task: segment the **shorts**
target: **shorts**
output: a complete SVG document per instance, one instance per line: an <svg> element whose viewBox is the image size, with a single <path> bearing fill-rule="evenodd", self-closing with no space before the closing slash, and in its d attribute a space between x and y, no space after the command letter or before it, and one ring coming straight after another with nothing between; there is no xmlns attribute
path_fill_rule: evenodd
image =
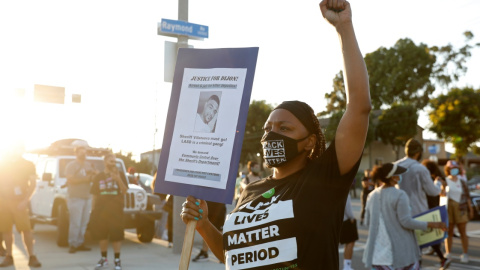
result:
<svg viewBox="0 0 480 270"><path fill-rule="evenodd" d="M123 204L108 203L106 204L96 204L93 209L91 214L90 221L90 233L93 239L97 241L104 240L110 240L111 242L115 242L124 240L124 221Z"/></svg>
<svg viewBox="0 0 480 270"><path fill-rule="evenodd" d="M0 199L0 232L11 232L13 229L13 225L15 225L16 229L21 232L26 231L31 231L30 215L28 207L21 211L18 210L18 205L20 201L18 200L10 200Z"/></svg>
<svg viewBox="0 0 480 270"><path fill-rule="evenodd" d="M345 244L357 241L359 239L358 234L357 226L356 223L356 219L353 223L348 219L344 221L343 221L340 233L340 237L339 240L340 244Z"/></svg>
<svg viewBox="0 0 480 270"><path fill-rule="evenodd" d="M468 212L467 210L461 211L460 208L460 204L457 202L453 200L449 199L448 202L448 207L447 207L449 222L451 224L456 224L467 223L469 220L468 216Z"/></svg>

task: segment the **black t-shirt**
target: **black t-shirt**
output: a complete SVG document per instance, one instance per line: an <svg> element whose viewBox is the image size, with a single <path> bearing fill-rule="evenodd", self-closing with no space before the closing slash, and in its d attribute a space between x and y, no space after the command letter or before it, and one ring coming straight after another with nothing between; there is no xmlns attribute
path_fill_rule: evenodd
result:
<svg viewBox="0 0 480 270"><path fill-rule="evenodd" d="M111 176L108 172L100 172L94 177L91 188L91 194L96 195L95 202L95 206L99 205L103 205L118 204L123 210L123 195L115 180ZM121 178L123 183L128 187L128 185L125 176L120 172L119 174Z"/></svg>
<svg viewBox="0 0 480 270"><path fill-rule="evenodd" d="M19 158L14 161L10 161L0 162L0 198L9 199L18 199L20 200L26 198L27 194L27 190L29 185L29 178L36 175L35 165L31 162L23 158Z"/></svg>
<svg viewBox="0 0 480 270"><path fill-rule="evenodd" d="M342 224L345 205L350 186L358 169L359 161L346 175L340 176L334 142L332 142L323 155L317 160L309 162L305 168L298 172L283 179L274 180L269 177L250 184L240 198L239 203L225 221L223 233L223 241L225 260L228 269L338 269L339 265L338 248L340 229Z"/></svg>

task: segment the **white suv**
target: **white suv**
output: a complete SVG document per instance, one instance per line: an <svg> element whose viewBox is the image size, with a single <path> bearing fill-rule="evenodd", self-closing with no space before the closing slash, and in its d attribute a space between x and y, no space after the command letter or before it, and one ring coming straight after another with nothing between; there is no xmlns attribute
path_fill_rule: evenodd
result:
<svg viewBox="0 0 480 270"><path fill-rule="evenodd" d="M60 246L68 246L68 240L69 216L66 200L67 194L66 185L65 169L68 163L75 160L72 143L80 140L69 139L59 141L52 144L49 148L33 151L37 156L35 160L38 179L36 185L36 191L31 200L31 216L32 226L36 223L46 223L58 226L57 243ZM142 242L151 242L154 236L155 230L155 220L161 218L162 211L152 206L157 203L158 197L147 193L146 191L139 186L132 184L128 184L129 189L125 195L124 218L124 228L136 228L138 239ZM104 171L103 155L108 149L91 148L87 148L87 161L93 164L97 171ZM125 165L121 159L117 158L116 164L119 170L126 175Z"/></svg>

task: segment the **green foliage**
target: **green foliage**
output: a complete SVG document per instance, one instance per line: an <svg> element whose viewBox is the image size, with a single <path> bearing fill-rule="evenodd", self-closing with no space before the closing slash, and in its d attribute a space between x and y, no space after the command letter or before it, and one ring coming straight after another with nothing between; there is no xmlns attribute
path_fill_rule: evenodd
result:
<svg viewBox="0 0 480 270"><path fill-rule="evenodd" d="M345 111L339 111L332 113L332 114L329 119L328 126L324 127L324 133L326 141L328 142L332 141L335 137L336 131L338 127L340 121L343 116L344 112ZM375 127L374 123L375 117L372 113L370 113L369 120L369 124L365 146L368 146L375 138ZM321 114L317 114L318 117Z"/></svg>
<svg viewBox="0 0 480 270"><path fill-rule="evenodd" d="M473 38L473 32L467 31L463 34L466 39L464 46L456 48L449 44L441 47L435 46L429 47L421 42L418 46L408 38L398 40L393 47L389 48L382 47L373 52L366 55L365 60L369 76L370 91L373 109L381 109L395 103L399 104L407 103L419 110L423 109L428 103L435 89L434 82L447 87L452 83L456 81L467 72L466 62L471 56L471 51L475 46L479 48L480 44L470 44ZM333 80L333 91L324 95L327 102L326 110L320 113L320 116L329 115L335 112L345 109L346 103L345 85L343 79L343 74L340 70Z"/></svg>
<svg viewBox="0 0 480 270"><path fill-rule="evenodd" d="M325 138L327 142L331 142L335 137L336 131L338 127L340 121L343 115L344 111L343 110L341 111L337 111L332 114L329 120L328 126L326 128L325 126L324 132Z"/></svg>
<svg viewBox="0 0 480 270"><path fill-rule="evenodd" d="M456 50L451 44L441 47L433 46L429 49L437 56L437 61L433 71L433 75L436 80L442 85L448 87L452 82L456 81L467 72L467 68L466 64L467 60L471 57L471 50L475 47L479 47L480 44L476 44L472 45L470 43L474 37L473 32L467 31L463 33L465 40L465 45Z"/></svg>
<svg viewBox="0 0 480 270"><path fill-rule="evenodd" d="M388 49L383 47L365 56L365 60L369 75L369 80L373 109L380 109L382 105L388 105L407 101L417 109L423 109L428 103L429 97L435 89L430 79L436 59L435 55L431 53L427 45L423 44L416 45L412 40L407 38L398 40L394 46Z"/></svg>
<svg viewBox="0 0 480 270"><path fill-rule="evenodd" d="M416 135L417 129L416 131L418 116L417 111L412 105L402 105L394 104L391 108L382 112L378 119L378 123L376 129L376 137L385 144L391 144L397 153L397 159L399 156L400 147L405 145L406 141Z"/></svg>
<svg viewBox="0 0 480 270"><path fill-rule="evenodd" d="M432 109L429 114L430 119L432 123L430 130L435 133L439 137L444 139L452 143L456 149L456 155L460 157L464 156L473 145L476 142L480 140L480 89L475 90L469 86L464 88L453 88L445 95L441 95L430 102Z"/></svg>
<svg viewBox="0 0 480 270"><path fill-rule="evenodd" d="M340 71L335 77L333 80L333 89L331 93L326 93L325 98L328 102L326 107L326 111L320 112L317 116L322 116L340 111L344 111L346 107L346 97L345 86L344 82L343 71Z"/></svg>
<svg viewBox="0 0 480 270"><path fill-rule="evenodd" d="M260 142L261 138L263 135L263 127L270 113L273 109L273 106L269 104L264 100L257 101L253 100L250 105L246 123L245 133L241 152L240 161L241 164L246 164L250 160L258 160L257 153L260 153L260 157L264 156L262 155L263 151Z"/></svg>
<svg viewBox="0 0 480 270"><path fill-rule="evenodd" d="M153 164L147 160L142 160L139 162L135 161L132 156L132 153L123 154L121 151L116 153L115 154L116 157L122 159L124 163L127 171L129 167L133 167L135 168L137 173L145 173L149 174L152 172Z"/></svg>

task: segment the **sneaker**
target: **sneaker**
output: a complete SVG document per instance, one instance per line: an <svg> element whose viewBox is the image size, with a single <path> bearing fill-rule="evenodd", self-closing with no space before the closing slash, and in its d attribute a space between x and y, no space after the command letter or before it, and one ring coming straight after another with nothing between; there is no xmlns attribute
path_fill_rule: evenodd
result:
<svg viewBox="0 0 480 270"><path fill-rule="evenodd" d="M14 264L13 257L10 255L6 255L4 259L0 265L0 267L6 267L10 266Z"/></svg>
<svg viewBox="0 0 480 270"><path fill-rule="evenodd" d="M76 246L76 251L91 251L91 248L87 247L83 244L81 245L77 247Z"/></svg>
<svg viewBox="0 0 480 270"><path fill-rule="evenodd" d="M72 253L70 254L76 253L77 249L76 247L72 246L70 246L68 253Z"/></svg>
<svg viewBox="0 0 480 270"><path fill-rule="evenodd" d="M450 265L452 261L450 258L444 258L442 262L441 261L441 266L440 270L443 270L448 269L448 268Z"/></svg>
<svg viewBox="0 0 480 270"><path fill-rule="evenodd" d="M102 257L98 262L95 268L95 270L104 269L102 268L108 267L108 260L104 257Z"/></svg>
<svg viewBox="0 0 480 270"><path fill-rule="evenodd" d="M36 256L32 255L31 257L30 255L28 266L33 267L41 267L41 263L38 260Z"/></svg>
<svg viewBox="0 0 480 270"><path fill-rule="evenodd" d="M172 248L173 247L173 243L171 242L168 243L168 248Z"/></svg>
<svg viewBox="0 0 480 270"><path fill-rule="evenodd" d="M425 255L433 255L434 253L434 251L432 247L430 246L422 250L422 254Z"/></svg>
<svg viewBox="0 0 480 270"><path fill-rule="evenodd" d="M452 259L450 253L446 253L445 255L444 253L444 258L448 259Z"/></svg>
<svg viewBox="0 0 480 270"><path fill-rule="evenodd" d="M467 263L469 262L469 258L467 253L466 255L465 253L461 255L460 258L460 262L463 263Z"/></svg>
<svg viewBox="0 0 480 270"><path fill-rule="evenodd" d="M120 259L115 259L114 264L115 262L115 266L114 269L117 270L122 270L121 263Z"/></svg>
<svg viewBox="0 0 480 270"><path fill-rule="evenodd" d="M208 252L201 250L199 254L194 258L191 260L194 262L207 261L208 259Z"/></svg>

